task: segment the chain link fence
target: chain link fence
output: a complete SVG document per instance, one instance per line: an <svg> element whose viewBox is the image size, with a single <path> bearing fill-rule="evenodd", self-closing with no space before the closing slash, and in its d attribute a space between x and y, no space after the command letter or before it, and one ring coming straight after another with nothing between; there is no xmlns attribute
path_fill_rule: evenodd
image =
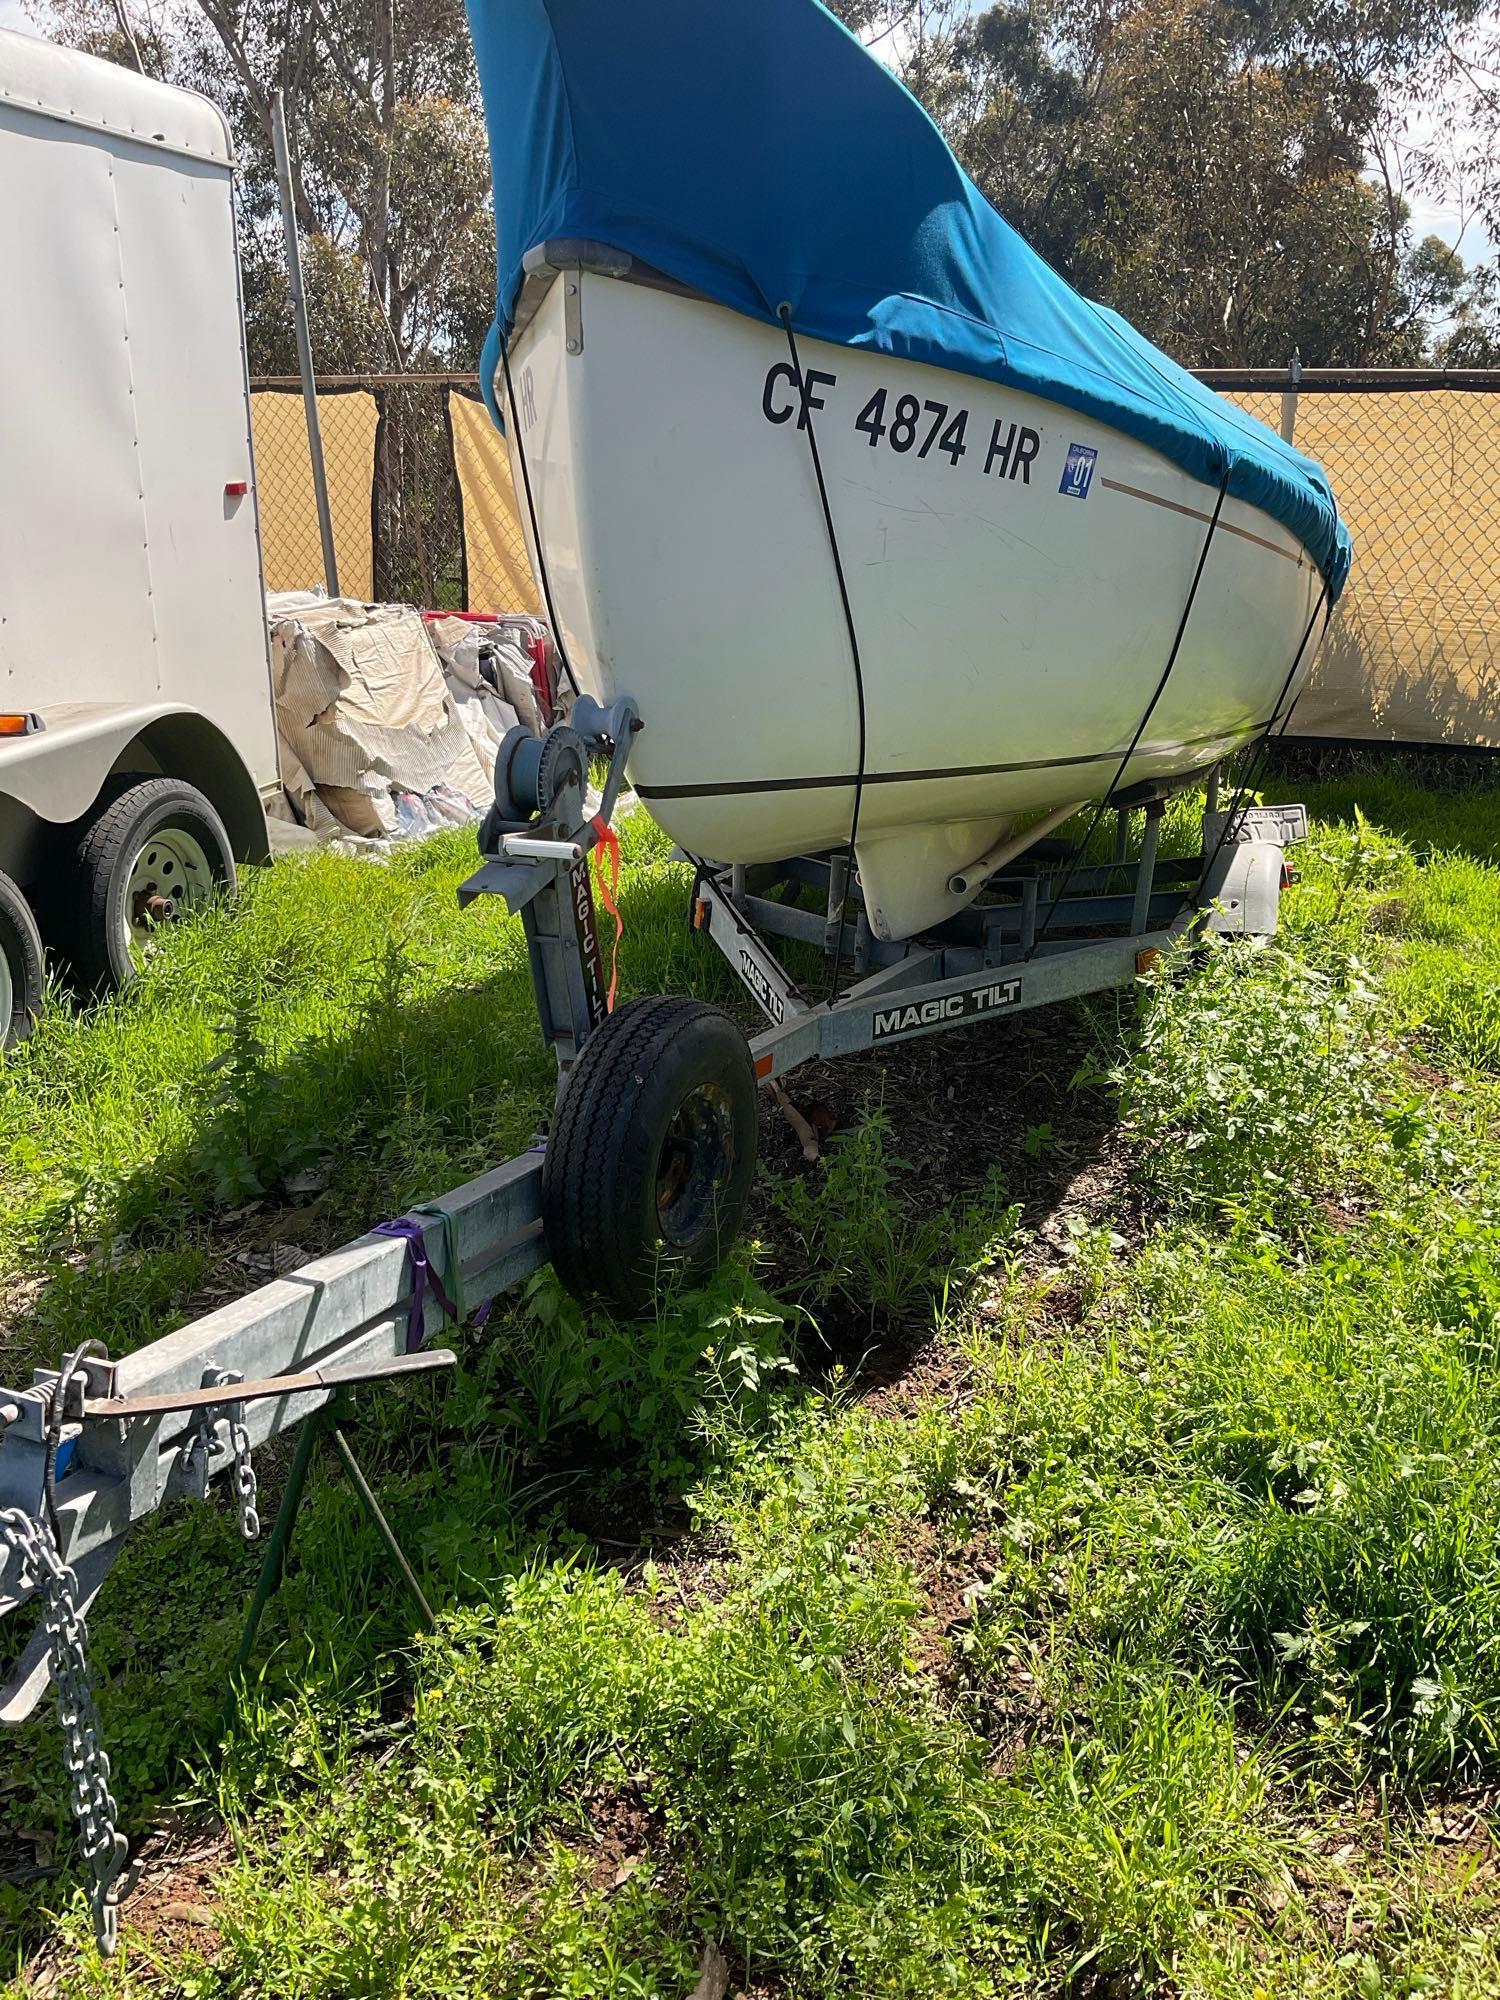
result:
<svg viewBox="0 0 1500 2000"><path fill-rule="evenodd" d="M260 527L267 585L270 590L302 589L324 582L323 562L303 396L295 382L252 383L251 407ZM323 390L319 396L319 413L340 588L351 597L375 598L380 580L374 557L374 464L380 413L376 395L361 386Z"/></svg>
<svg viewBox="0 0 1500 2000"><path fill-rule="evenodd" d="M536 596L503 441L493 427L472 375L336 377L319 383L318 407L340 591L349 596L434 609L535 610ZM251 401L267 588L298 590L325 582L302 394L296 379L255 378Z"/></svg>
<svg viewBox="0 0 1500 2000"><path fill-rule="evenodd" d="M1324 465L1355 544L1354 571L1291 729L1311 738L1500 746L1500 371L1313 371L1207 371L1201 378ZM349 595L443 609L538 611L539 606L504 445L487 416L473 375L339 377L320 384L319 403L341 588ZM300 389L294 380L252 384L262 530L271 589L301 588L323 579Z"/></svg>
<svg viewBox="0 0 1500 2000"><path fill-rule="evenodd" d="M1355 547L1353 571L1294 719L1291 733L1305 738L1500 748L1500 371L1308 371L1280 376L1244 370L1207 374L1203 378L1324 466Z"/></svg>

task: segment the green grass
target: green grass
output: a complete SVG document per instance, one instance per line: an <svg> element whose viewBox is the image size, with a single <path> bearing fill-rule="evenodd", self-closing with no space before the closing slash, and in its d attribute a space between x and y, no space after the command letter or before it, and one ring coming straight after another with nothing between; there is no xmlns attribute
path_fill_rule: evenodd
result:
<svg viewBox="0 0 1500 2000"><path fill-rule="evenodd" d="M258 1200L282 1208L286 1178L310 1172L320 1189L311 1212L287 1206L285 1224L292 1241L332 1243L525 1147L552 1105L554 1064L540 1044L520 924L490 902L460 912L454 892L476 863L473 833L459 832L395 851L384 863L330 855L280 864L248 879L236 911L214 911L173 931L130 993L82 1015L58 998L30 1040L0 1064L0 1269L47 1276L45 1291L12 1328L8 1366L50 1359L84 1327L119 1352L167 1329L176 1308L208 1275L226 1212ZM684 925L680 871L663 863L669 844L642 815L625 827L627 935L619 956L623 992L685 980L690 962L716 983Z"/></svg>
<svg viewBox="0 0 1500 2000"><path fill-rule="evenodd" d="M69 1880L0 1891L20 1958L51 1930L69 1994L687 1996L710 1941L752 1995L1350 1996L1500 1995L1500 1916L1488 1806L1500 1776L1500 1040L1500 791L1418 788L1393 771L1330 782L1275 944L1221 949L1088 1010L1095 1053L1028 1113L1065 1161L1076 1121L1111 1117L1127 1183L1046 1233L992 1164L934 1206L910 1203L899 1052L866 1116L814 1170L765 1190L774 1254L747 1249L711 1288L638 1328L579 1313L545 1279L465 1342L456 1381L368 1400L357 1440L444 1624L421 1642L346 1481L320 1470L233 1730L214 1729L253 1560L222 1510L179 1509L135 1538L92 1621L107 1720L132 1831L177 1798L227 1827L211 1887L212 1931L127 1919L121 1958L101 1966ZM334 860L279 868L251 884L242 910L185 931L132 995L85 1019L59 1013L3 1075L6 1260L39 1280L10 1344L37 1359L87 1332L123 1347L181 1318L214 1268L227 1213L263 1200L266 1222L323 1241L442 1188L526 1139L550 1097L513 923L451 906L470 853L457 835L378 867ZM682 928L682 880L643 821L628 831L626 985L726 992L722 974ZM66 1826L50 1723L6 1750L6 1819ZM899 1387L838 1365L819 1332L833 1322L890 1351ZM280 1216L280 1177L332 1154L316 1206Z"/></svg>

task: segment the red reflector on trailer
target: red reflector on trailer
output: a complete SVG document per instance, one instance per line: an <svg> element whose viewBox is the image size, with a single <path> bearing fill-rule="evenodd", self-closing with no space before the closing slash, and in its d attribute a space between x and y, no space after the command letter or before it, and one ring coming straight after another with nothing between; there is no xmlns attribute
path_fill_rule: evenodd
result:
<svg viewBox="0 0 1500 2000"><path fill-rule="evenodd" d="M1136 970L1138 975L1143 975L1152 969L1159 962L1161 954L1158 948L1148 947L1138 951L1136 958Z"/></svg>
<svg viewBox="0 0 1500 2000"><path fill-rule="evenodd" d="M756 1059L755 1066L755 1074L758 1081L762 1081L771 1075L775 1056L771 1053L767 1053Z"/></svg>
<svg viewBox="0 0 1500 2000"><path fill-rule="evenodd" d="M224 488L225 497L244 497L249 492L249 482L245 480L227 482Z"/></svg>
<svg viewBox="0 0 1500 2000"><path fill-rule="evenodd" d="M703 930L709 926L710 916L710 907L706 899L700 898L694 903L692 926L695 930Z"/></svg>

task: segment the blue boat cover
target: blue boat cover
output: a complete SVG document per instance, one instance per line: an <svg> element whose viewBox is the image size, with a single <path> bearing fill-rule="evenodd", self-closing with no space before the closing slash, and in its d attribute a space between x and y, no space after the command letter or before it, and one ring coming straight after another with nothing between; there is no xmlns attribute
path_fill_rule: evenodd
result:
<svg viewBox="0 0 1500 2000"><path fill-rule="evenodd" d="M586 238L616 247L725 306L767 322L788 302L797 333L845 346L869 348L1020 388L1100 420L1152 446L1207 485L1261 508L1306 544L1336 596L1349 570L1350 546L1322 468L1194 379L1120 317L1082 298L1002 219L963 172L929 115L886 69L815 0L467 0L486 112L495 188L499 306L481 368L487 394L521 286L524 253L552 238Z"/></svg>

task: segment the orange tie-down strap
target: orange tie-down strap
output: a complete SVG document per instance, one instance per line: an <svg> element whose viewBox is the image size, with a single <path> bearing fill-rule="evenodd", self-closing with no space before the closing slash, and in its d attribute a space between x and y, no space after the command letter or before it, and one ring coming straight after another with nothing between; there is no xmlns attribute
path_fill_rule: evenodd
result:
<svg viewBox="0 0 1500 2000"><path fill-rule="evenodd" d="M616 931L612 949L610 978L606 1001L607 1012L613 1013L618 981L618 955L624 927L617 900L620 881L621 863L619 838L615 830L606 823L601 815L594 815L591 823L599 838L594 857L599 894L607 913L615 919ZM604 862L608 856L608 875Z"/></svg>

